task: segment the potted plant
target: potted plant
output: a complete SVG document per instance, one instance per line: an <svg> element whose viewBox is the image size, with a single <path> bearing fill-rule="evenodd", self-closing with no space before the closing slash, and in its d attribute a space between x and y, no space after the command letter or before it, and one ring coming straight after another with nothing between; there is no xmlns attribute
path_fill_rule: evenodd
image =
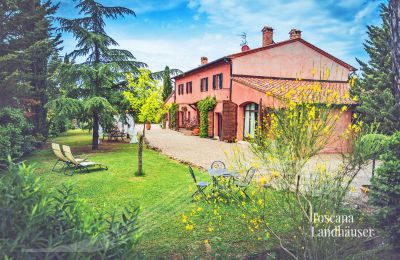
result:
<svg viewBox="0 0 400 260"><path fill-rule="evenodd" d="M198 127L196 127L192 130L192 134L196 136L198 136L200 132L200 131Z"/></svg>
<svg viewBox="0 0 400 260"><path fill-rule="evenodd" d="M151 129L151 125L150 121L146 121L146 130L150 130Z"/></svg>

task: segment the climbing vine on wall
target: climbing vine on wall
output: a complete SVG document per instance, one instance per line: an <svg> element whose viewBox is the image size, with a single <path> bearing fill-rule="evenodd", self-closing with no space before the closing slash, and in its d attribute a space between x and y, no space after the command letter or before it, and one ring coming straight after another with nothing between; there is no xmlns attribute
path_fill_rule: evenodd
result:
<svg viewBox="0 0 400 260"><path fill-rule="evenodd" d="M177 103L172 103L169 109L170 117L170 125L171 129L177 129L177 121L176 119L179 106Z"/></svg>
<svg viewBox="0 0 400 260"><path fill-rule="evenodd" d="M197 105L200 115L200 137L204 137L202 138L208 137L208 112L213 110L217 102L215 97L211 97L209 96L199 101Z"/></svg>

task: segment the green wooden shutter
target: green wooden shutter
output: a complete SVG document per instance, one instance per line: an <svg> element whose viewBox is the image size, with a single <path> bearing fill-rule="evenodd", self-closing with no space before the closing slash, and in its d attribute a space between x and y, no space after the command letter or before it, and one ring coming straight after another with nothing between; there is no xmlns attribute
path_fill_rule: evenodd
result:
<svg viewBox="0 0 400 260"><path fill-rule="evenodd" d="M219 74L219 88L222 89L223 85L223 74L221 74L223 73Z"/></svg>
<svg viewBox="0 0 400 260"><path fill-rule="evenodd" d="M208 78L209 77L205 78L206 84L206 91L208 91Z"/></svg>
<svg viewBox="0 0 400 260"><path fill-rule="evenodd" d="M213 88L215 91L216 88L216 83L217 85L216 80L217 75L213 75Z"/></svg>

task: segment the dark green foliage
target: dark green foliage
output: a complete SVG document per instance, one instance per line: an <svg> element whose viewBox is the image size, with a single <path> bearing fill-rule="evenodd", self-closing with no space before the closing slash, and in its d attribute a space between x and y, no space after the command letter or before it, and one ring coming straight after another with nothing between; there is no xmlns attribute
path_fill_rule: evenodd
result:
<svg viewBox="0 0 400 260"><path fill-rule="evenodd" d="M172 91L172 84L170 76L170 70L168 66L166 66L163 75L163 99L165 102L170 95Z"/></svg>
<svg viewBox="0 0 400 260"><path fill-rule="evenodd" d="M360 65L362 74L360 79L352 90L352 94L356 95L360 98L361 105L357 107L356 111L361 114L361 120L368 124L373 124L376 120L380 125L380 132L387 134L391 134L400 128L400 107L395 101L395 86L391 53L389 45L390 37L390 31L388 17L388 10L386 6L381 5L381 11L382 25L378 26L367 26L368 40L364 43L364 47L369 56L370 60L366 63L358 60Z"/></svg>
<svg viewBox="0 0 400 260"><path fill-rule="evenodd" d="M27 121L21 110L12 108L4 108L0 110L0 163L4 163L7 159L8 156L12 156L14 158L20 158L21 156L30 152L33 150L36 144L36 140L32 135L32 127Z"/></svg>
<svg viewBox="0 0 400 260"><path fill-rule="evenodd" d="M176 130L177 128L177 116L179 105L176 103L172 103L170 109L169 107L170 123L170 128Z"/></svg>
<svg viewBox="0 0 400 260"><path fill-rule="evenodd" d="M118 259L135 258L134 246L137 240L137 225L138 207L127 207L118 218L115 212L110 216L95 212L78 199L71 185L64 185L54 194L50 194L42 187L40 179L33 176L34 167L22 164L17 166L11 162L7 172L2 173L0 184L0 213L2 220L0 226L0 251L3 255L17 259L107 259L111 258Z"/></svg>
<svg viewBox="0 0 400 260"><path fill-rule="evenodd" d="M382 230L381 234L387 237L389 242L390 242L396 247L400 247L399 240L400 242L400 132L398 131L387 139L385 152L382 156L383 163L377 168L375 177L372 180L372 185L371 192L369 197L372 204L378 207L377 218L376 224Z"/></svg>
<svg viewBox="0 0 400 260"><path fill-rule="evenodd" d="M44 107L50 97L48 90L48 62L50 58L57 50L57 46L60 42L60 35L54 35L51 23L52 16L58 8L58 5L52 5L51 1L29 0L21 0L19 1L1 1L0 6L0 88L2 92L0 99L1 106L16 106L23 107L31 111L31 120L34 126L33 130L37 135L47 136L46 111Z"/></svg>
<svg viewBox="0 0 400 260"><path fill-rule="evenodd" d="M216 103L216 99L217 98L208 96L202 100L199 101L197 105L200 115L200 132L199 136L204 138L208 137L208 112L213 110L217 102Z"/></svg>

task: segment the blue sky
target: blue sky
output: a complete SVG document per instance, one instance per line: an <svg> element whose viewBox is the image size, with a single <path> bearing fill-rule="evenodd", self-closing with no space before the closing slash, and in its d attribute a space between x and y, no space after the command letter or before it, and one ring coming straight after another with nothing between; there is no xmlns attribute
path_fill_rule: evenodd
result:
<svg viewBox="0 0 400 260"><path fill-rule="evenodd" d="M286 1L272 0L188 0L98 0L101 4L114 6L119 5L133 9L137 13L137 17L128 17L116 20L107 20L106 31L120 44L119 48L126 49L132 52L137 60L147 63L152 70L162 70L166 65L186 71L199 65L201 56L207 56L211 61L226 55L240 51L241 38L237 35L246 31L250 48L261 47L261 30L264 25L268 25L274 28L274 41L281 41L289 38L288 32L293 28L302 30L302 38L335 56L354 66L358 67L355 57L364 60L368 59L363 47L363 43L366 38L366 24L380 24L379 10L378 6L381 1L365 0L290 0ZM77 17L79 13L74 8L75 2L66 0L61 0L61 5L57 15L68 18ZM64 52L69 52L75 48L75 42L71 35L64 34Z"/></svg>

